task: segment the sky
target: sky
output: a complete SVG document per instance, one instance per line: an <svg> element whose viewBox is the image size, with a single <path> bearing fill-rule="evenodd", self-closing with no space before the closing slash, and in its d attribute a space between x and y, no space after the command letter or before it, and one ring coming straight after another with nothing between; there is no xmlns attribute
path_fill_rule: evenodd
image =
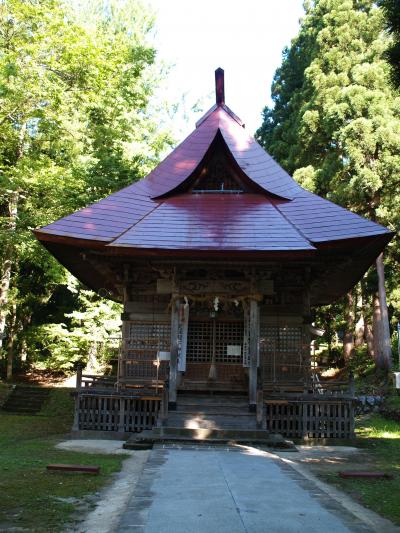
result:
<svg viewBox="0 0 400 533"><path fill-rule="evenodd" d="M214 70L221 66L225 72L225 103L245 122L247 131L252 135L261 124L261 113L263 108L270 103L270 88L276 68L281 64L282 50L297 33L300 19L303 13L302 0L146 0L156 13L155 43L159 59L172 66L160 90L160 96L169 102L180 103L180 108L174 119L175 124L174 133L181 139L193 130L196 120L215 103ZM203 112L194 113L190 108L199 103Z"/></svg>

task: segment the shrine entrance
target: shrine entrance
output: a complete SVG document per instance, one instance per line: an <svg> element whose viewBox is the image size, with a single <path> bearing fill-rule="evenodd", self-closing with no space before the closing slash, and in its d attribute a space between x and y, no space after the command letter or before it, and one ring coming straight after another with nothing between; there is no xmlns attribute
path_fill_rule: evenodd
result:
<svg viewBox="0 0 400 533"><path fill-rule="evenodd" d="M203 390L248 391L248 372L244 365L246 364L245 357L247 350L245 336L244 318L225 318L213 316L208 318L189 318L186 359L186 370L182 376L180 390Z"/></svg>

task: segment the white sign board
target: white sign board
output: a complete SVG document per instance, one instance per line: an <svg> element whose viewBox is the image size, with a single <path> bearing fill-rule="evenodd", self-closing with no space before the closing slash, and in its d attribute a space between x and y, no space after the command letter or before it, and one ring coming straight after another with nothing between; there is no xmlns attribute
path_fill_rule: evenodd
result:
<svg viewBox="0 0 400 533"><path fill-rule="evenodd" d="M240 345L227 345L227 355L230 356L241 356L242 352L242 346Z"/></svg>
<svg viewBox="0 0 400 533"><path fill-rule="evenodd" d="M170 352L168 351L159 351L158 354L158 359L161 361L170 361Z"/></svg>

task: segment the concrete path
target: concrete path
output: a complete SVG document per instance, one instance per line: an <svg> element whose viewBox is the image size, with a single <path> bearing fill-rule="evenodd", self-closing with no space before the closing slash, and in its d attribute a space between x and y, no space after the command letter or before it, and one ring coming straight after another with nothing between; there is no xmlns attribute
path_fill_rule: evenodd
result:
<svg viewBox="0 0 400 533"><path fill-rule="evenodd" d="M135 492L115 533L295 533L304 531L308 533L325 531L330 533L361 532L372 531L366 525L289 465L268 453L249 448L240 450L225 448L200 448L186 447L180 448L154 448L137 484Z"/></svg>

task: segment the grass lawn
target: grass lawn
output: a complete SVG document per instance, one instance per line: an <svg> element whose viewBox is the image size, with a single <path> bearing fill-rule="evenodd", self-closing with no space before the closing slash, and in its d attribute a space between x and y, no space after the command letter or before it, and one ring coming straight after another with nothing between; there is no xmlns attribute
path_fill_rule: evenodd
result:
<svg viewBox="0 0 400 533"><path fill-rule="evenodd" d="M0 406L2 405L10 389L10 386L4 383L0 382Z"/></svg>
<svg viewBox="0 0 400 533"><path fill-rule="evenodd" d="M360 480L342 479L338 477L337 471L322 476L328 481L334 484L339 488L347 492L362 504L389 519L400 526L400 423L386 419L377 414L368 417L364 417L357 422L357 435L360 441L358 445L367 453L367 457L362 460L361 464L354 464L354 469L373 470L382 470L394 475L394 480ZM338 470L353 469L351 463L344 468L338 468Z"/></svg>
<svg viewBox="0 0 400 533"><path fill-rule="evenodd" d="M70 429L72 424L73 404L68 389L52 389L47 403L40 414L34 416L16 415L0 412L0 532L16 527L25 529L30 532L44 533L48 532L55 533L62 530L69 521L76 519L76 512L80 507L87 508L93 500L93 495L109 481L112 473L119 471L126 456L94 455L57 450L53 447ZM46 472L47 463L69 463L95 465L101 466L101 473L97 476L74 473L62 473Z"/></svg>
<svg viewBox="0 0 400 533"><path fill-rule="evenodd" d="M385 404L387 404L391 408L400 410L400 395L396 393L391 395L387 398L386 397Z"/></svg>

